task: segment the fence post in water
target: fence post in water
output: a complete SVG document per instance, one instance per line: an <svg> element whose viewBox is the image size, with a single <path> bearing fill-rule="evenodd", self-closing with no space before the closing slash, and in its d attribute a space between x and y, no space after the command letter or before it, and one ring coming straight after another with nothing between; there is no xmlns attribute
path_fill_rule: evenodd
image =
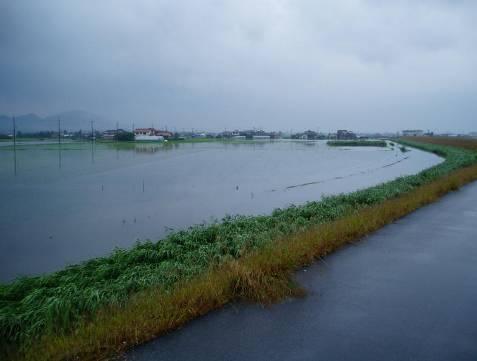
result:
<svg viewBox="0 0 477 361"><path fill-rule="evenodd" d="M142 182L142 192L146 191L145 190L145 187L144 180Z"/></svg>

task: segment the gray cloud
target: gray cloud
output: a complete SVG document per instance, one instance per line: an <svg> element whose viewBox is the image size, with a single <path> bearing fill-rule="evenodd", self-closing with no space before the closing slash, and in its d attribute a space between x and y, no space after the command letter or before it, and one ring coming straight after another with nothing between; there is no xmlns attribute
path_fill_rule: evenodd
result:
<svg viewBox="0 0 477 361"><path fill-rule="evenodd" d="M477 99L476 73L477 53L477 5L472 1L417 1L405 0L389 2L374 0L313 1L307 0L220 1L216 0L188 1L117 0L101 1L17 0L0 5L0 112L36 112L44 114L71 109L85 109L125 122L161 124L179 128L188 127L215 129L256 126L271 129L307 128L329 130L344 127L359 130L393 130L411 127L430 129L467 131L474 129Z"/></svg>

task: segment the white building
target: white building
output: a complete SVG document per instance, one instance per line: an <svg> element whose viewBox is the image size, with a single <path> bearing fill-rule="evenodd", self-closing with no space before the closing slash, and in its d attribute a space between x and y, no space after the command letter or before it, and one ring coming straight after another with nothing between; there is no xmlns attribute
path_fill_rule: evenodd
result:
<svg viewBox="0 0 477 361"><path fill-rule="evenodd" d="M153 128L136 128L134 131L135 140L138 141L162 141L164 140L164 136L157 130Z"/></svg>

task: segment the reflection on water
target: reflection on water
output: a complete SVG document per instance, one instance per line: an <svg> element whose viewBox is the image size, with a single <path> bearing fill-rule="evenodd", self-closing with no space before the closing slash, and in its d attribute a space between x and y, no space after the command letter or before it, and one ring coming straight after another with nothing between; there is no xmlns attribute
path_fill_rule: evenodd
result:
<svg viewBox="0 0 477 361"><path fill-rule="evenodd" d="M13 164L14 174L16 177L17 171L17 155L16 146L16 142L14 142L13 149Z"/></svg>
<svg viewBox="0 0 477 361"><path fill-rule="evenodd" d="M162 144L144 143L142 143L131 144L135 147L131 148L138 153L155 153L161 150L165 151L164 150L164 146ZM116 147L117 150L120 147ZM168 148L170 147L165 147Z"/></svg>
<svg viewBox="0 0 477 361"><path fill-rule="evenodd" d="M0 186L2 190L2 201L0 205L0 276L3 281L21 274L34 274L54 270L89 258L108 254L116 247L129 247L138 239L159 239L172 230L231 214L261 214L270 212L275 208L322 198L322 194L332 194L351 191L389 180L401 175L410 174L433 165L441 160L434 155L415 150L404 154L397 149L367 148L356 148L345 150L328 146L323 142L261 141L238 141L234 142L188 143L86 143L64 142L60 144L12 145L0 146Z"/></svg>
<svg viewBox="0 0 477 361"><path fill-rule="evenodd" d="M58 166L60 170L61 168L61 144L62 143L58 144Z"/></svg>
<svg viewBox="0 0 477 361"><path fill-rule="evenodd" d="M91 145L91 163L94 164L94 158L95 150L95 146L96 142L95 141L91 141L90 143Z"/></svg>

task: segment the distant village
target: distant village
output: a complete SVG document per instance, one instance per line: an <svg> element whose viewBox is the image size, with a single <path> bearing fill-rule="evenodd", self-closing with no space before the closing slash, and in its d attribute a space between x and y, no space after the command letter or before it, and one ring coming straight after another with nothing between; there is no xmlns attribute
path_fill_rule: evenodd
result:
<svg viewBox="0 0 477 361"><path fill-rule="evenodd" d="M403 130L399 132L391 133L359 133L343 129L327 133L310 130L300 132L266 131L258 129L248 130L238 130L217 132L187 131L174 132L166 130L151 127L147 128L136 128L132 131L119 128L102 131L92 129L88 131L80 131L70 132L66 130L56 131L24 132L16 130L16 138L31 138L44 139L59 138L58 134L62 139L83 140L136 141L167 141L171 140L204 139L255 140L295 139L296 140L341 140L389 138L403 136L434 136L477 137L477 132L473 132L465 134L437 133L417 129L411 130ZM0 134L0 139L12 139L14 134Z"/></svg>
<svg viewBox="0 0 477 361"><path fill-rule="evenodd" d="M191 131L173 132L152 128L137 128L130 133L122 129L112 130L105 131L97 135L103 139L109 139L111 140L125 138L125 134L129 134L129 140L143 141L152 140L181 140L197 138L248 140L284 139L315 140L347 140L377 138L386 138L402 136L434 136L433 132L418 130L405 130L395 133L358 133L348 130L338 130L335 132L326 133L309 130L302 132L291 132L274 131L270 132L255 129L251 130L240 130L216 132L197 132Z"/></svg>

